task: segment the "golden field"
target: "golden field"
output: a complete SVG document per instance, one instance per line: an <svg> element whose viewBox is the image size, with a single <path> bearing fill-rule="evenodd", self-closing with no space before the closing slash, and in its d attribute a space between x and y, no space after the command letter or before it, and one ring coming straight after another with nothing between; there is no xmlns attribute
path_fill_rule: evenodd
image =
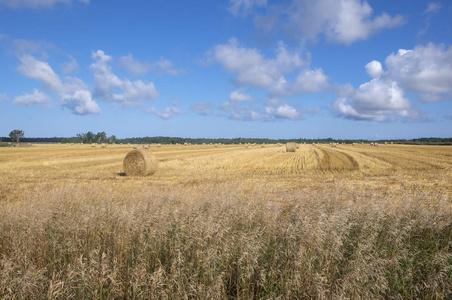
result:
<svg viewBox="0 0 452 300"><path fill-rule="evenodd" d="M124 177L122 162L132 145L109 145L105 148L88 145L40 145L0 148L0 298L5 299L223 299L388 298L403 299L452 297L452 146L360 145L302 145L293 153L285 153L285 146L205 145L151 145L150 149L158 158L159 168L156 174L146 177Z"/></svg>

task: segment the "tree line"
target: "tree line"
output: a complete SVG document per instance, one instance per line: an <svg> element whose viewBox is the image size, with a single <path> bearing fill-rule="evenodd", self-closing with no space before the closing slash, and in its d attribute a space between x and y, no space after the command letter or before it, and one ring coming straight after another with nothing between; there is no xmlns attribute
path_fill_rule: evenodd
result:
<svg viewBox="0 0 452 300"><path fill-rule="evenodd" d="M157 136L153 137L136 137L119 139L114 135L109 136L104 131L95 133L90 131L84 133L80 133L73 137L31 138L26 138L23 130L14 130L10 132L9 137L0 137L0 142L17 142L21 141L31 143L82 143L86 144L93 143L102 143L117 144L121 143L144 144L182 144L186 143L195 144L243 144L247 143L266 144L275 144L280 143L284 144L289 142L302 143L343 143L347 144L356 143L381 142L379 143L392 142L396 144L436 145L452 145L452 138L440 138L436 137L412 139L376 140L371 141L364 139L337 139L329 138L307 139L303 138L291 139L245 138L190 138Z"/></svg>

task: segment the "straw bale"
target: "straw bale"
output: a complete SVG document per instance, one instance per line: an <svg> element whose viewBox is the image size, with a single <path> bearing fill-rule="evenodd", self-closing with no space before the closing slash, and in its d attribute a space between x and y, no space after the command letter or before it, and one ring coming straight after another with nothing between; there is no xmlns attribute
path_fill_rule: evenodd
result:
<svg viewBox="0 0 452 300"><path fill-rule="evenodd" d="M286 152L296 152L296 144L294 143L287 143L286 146Z"/></svg>
<svg viewBox="0 0 452 300"><path fill-rule="evenodd" d="M129 176L146 176L154 174L157 170L158 166L158 161L154 154L149 150L131 150L125 157L123 163L124 172Z"/></svg>

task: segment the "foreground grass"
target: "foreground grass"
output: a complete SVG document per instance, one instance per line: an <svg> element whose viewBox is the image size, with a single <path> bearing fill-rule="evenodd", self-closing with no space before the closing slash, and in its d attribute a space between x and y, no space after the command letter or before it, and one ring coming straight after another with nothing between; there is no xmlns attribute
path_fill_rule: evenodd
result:
<svg viewBox="0 0 452 300"><path fill-rule="evenodd" d="M24 193L21 199L5 203L0 210L0 299L98 299L102 298L133 299L222 299L385 298L452 298L452 206L448 198L438 193L413 190L381 195L368 191L356 191L332 184L318 190L274 192L271 184L254 184L252 190L247 183L225 183L184 187L125 190L112 191L109 185L90 185L75 182L48 189L38 187L31 193Z"/></svg>

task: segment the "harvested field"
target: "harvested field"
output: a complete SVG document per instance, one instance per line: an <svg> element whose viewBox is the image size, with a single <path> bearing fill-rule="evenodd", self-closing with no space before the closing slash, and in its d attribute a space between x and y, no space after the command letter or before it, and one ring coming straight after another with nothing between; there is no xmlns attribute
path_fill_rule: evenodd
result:
<svg viewBox="0 0 452 300"><path fill-rule="evenodd" d="M131 145L110 145L106 148L83 145L34 145L30 147L0 148L0 298L76 298L200 299L303 298L447 298L452 296L452 147L445 146L363 145L300 145L296 152L286 152L285 147L270 144L246 148L242 145L149 145L158 160L158 170L153 176L135 177L124 176L123 159L131 149Z"/></svg>

